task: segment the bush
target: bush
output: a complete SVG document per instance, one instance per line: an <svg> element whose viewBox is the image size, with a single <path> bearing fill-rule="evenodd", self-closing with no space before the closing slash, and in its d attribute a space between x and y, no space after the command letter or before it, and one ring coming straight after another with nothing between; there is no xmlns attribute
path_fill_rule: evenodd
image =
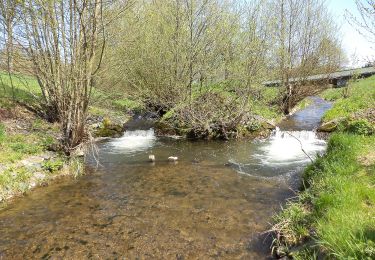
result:
<svg viewBox="0 0 375 260"><path fill-rule="evenodd" d="M191 138L222 139L227 139L235 137L237 134L237 127L242 124L242 120L246 114L239 111L245 111L243 100L241 100L224 91L214 90L216 91L207 91L198 96L198 95L189 103L182 104L169 111L163 118L163 123L177 129L181 133L186 133L187 137Z"/></svg>

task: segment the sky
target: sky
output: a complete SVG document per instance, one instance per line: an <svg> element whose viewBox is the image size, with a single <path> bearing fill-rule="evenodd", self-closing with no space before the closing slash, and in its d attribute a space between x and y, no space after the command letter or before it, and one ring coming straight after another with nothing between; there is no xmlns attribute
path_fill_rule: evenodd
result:
<svg viewBox="0 0 375 260"><path fill-rule="evenodd" d="M342 41L343 47L347 55L349 62L346 66L352 67L356 67L363 66L369 58L375 59L375 45L373 49L370 43L363 36L358 33L356 29L348 23L344 16L345 14L345 10L349 10L354 16L359 16L354 0L327 0L327 4L341 29Z"/></svg>

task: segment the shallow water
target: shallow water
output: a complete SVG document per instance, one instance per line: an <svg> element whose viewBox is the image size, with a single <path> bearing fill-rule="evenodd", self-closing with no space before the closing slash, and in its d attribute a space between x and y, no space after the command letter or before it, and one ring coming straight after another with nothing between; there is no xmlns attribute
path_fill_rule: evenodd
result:
<svg viewBox="0 0 375 260"><path fill-rule="evenodd" d="M331 108L332 104L331 102L328 102L323 99L319 97L310 97L311 101L311 105L302 110L298 111L292 115L288 117L279 124L279 127L284 130L292 130L296 131L301 130L306 130L310 131L318 127L322 117L327 110Z"/></svg>
<svg viewBox="0 0 375 260"><path fill-rule="evenodd" d="M150 130L125 133L124 137L99 144L99 167L91 156L87 161L87 171L92 173L76 180L67 180L33 192L19 199L0 212L0 259L42 258L65 259L117 259L244 259L265 259L270 255L269 240L261 233L269 228L271 217L293 193L290 188L298 186L299 174L310 159L301 151L301 142L306 153L313 157L324 150L326 144L317 138L313 132L305 131L286 132L278 130L269 139L262 141L232 141L228 142L204 141L192 142L155 137ZM179 161L173 164L166 159L170 156L179 156ZM156 163L148 162L148 154L155 154ZM299 115L287 119L303 122L303 116ZM305 120L312 120L307 115Z"/></svg>

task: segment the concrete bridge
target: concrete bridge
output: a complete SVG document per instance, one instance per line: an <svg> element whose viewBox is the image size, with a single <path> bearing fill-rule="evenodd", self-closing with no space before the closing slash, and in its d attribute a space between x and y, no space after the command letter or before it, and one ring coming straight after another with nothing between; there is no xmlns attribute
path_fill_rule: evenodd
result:
<svg viewBox="0 0 375 260"><path fill-rule="evenodd" d="M336 87L342 87L346 85L348 80L355 76L361 78L369 77L370 76L375 75L375 67L365 67L367 68L362 68L346 70L336 72L328 74L321 74L305 77L307 78L293 78L289 80L290 83L305 82L315 83L326 82ZM269 81L262 83L267 87L277 87L281 85L281 80L275 80L273 81Z"/></svg>

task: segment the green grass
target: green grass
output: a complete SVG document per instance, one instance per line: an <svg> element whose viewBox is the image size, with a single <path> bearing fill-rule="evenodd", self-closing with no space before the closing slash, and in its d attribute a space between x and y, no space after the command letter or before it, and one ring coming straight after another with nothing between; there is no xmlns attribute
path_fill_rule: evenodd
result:
<svg viewBox="0 0 375 260"><path fill-rule="evenodd" d="M348 87L333 89L329 89L323 92L321 95L324 99L335 101L333 108L328 111L323 117L323 121L328 121L340 118L345 118L351 115L356 112L369 108L373 108L375 103L375 76L365 79L359 80L355 82L350 83Z"/></svg>
<svg viewBox="0 0 375 260"><path fill-rule="evenodd" d="M126 111L141 111L143 108L144 110L144 106L141 102L132 100L128 98L121 98L123 99L114 100L112 103L114 106L121 110Z"/></svg>
<svg viewBox="0 0 375 260"><path fill-rule="evenodd" d="M297 104L294 108L294 110L300 110L304 109L310 105L312 104L312 100L308 97L306 98L305 98Z"/></svg>
<svg viewBox="0 0 375 260"><path fill-rule="evenodd" d="M0 124L0 143L2 141L5 136L5 127L1 122Z"/></svg>
<svg viewBox="0 0 375 260"><path fill-rule="evenodd" d="M48 123L40 119L35 119L31 123L29 128L22 130L16 130L12 129L7 131L5 125L0 122L0 202L12 195L21 194L29 189L32 182L42 182L43 180L34 178L34 171L43 172L47 179L55 175L57 171L61 169L63 165L63 160L64 156L59 154L54 154L58 157L45 162L41 165L41 169L37 170L24 166L20 161L34 155L40 155L46 152L47 147L56 142L55 136L59 130L56 126ZM28 131L24 133L18 131ZM7 124L14 125L8 122Z"/></svg>
<svg viewBox="0 0 375 260"><path fill-rule="evenodd" d="M252 102L250 106L251 108L252 113L254 113L254 114L262 117L269 120L273 120L277 121L281 120L281 119L283 115L280 110L278 106L273 106L263 101L254 101L256 102Z"/></svg>
<svg viewBox="0 0 375 260"><path fill-rule="evenodd" d="M278 241L293 246L302 242L309 238L314 241L314 247L301 247L302 251L306 249L312 254L322 254L340 259L373 259L375 255L375 170L374 161L362 162L366 156L371 159L375 152L375 136L363 136L344 133L336 133L330 139L326 156L317 159L305 172L303 179L307 188L299 196L298 201L289 203L288 207L275 218L279 226L279 230L284 237L284 241Z"/></svg>
<svg viewBox="0 0 375 260"><path fill-rule="evenodd" d="M0 199L4 189L9 190L11 190L15 192L25 192L28 188L28 180L32 177L32 173L29 172L26 168L22 167L20 168L14 169L12 168L8 169L1 174L0 175Z"/></svg>
<svg viewBox="0 0 375 260"><path fill-rule="evenodd" d="M277 100L280 94L280 89L277 87L264 87L262 86L259 88L260 98L256 99L251 99L250 104L251 109L254 114L262 117L269 120L273 120L277 121L281 120L283 114L280 108L277 104Z"/></svg>
<svg viewBox="0 0 375 260"><path fill-rule="evenodd" d="M41 92L37 80L34 78L29 76L17 75L12 75L12 79L14 88L12 90L10 78L8 74L0 72L0 107L7 108L12 107L13 93L16 100L24 103L31 104L35 102L37 98L41 96Z"/></svg>
<svg viewBox="0 0 375 260"><path fill-rule="evenodd" d="M320 94L321 97L328 101L335 101L339 99L344 97L344 91L343 91L346 87L342 88L329 88L325 90L321 93Z"/></svg>
<svg viewBox="0 0 375 260"><path fill-rule="evenodd" d="M23 134L5 133L4 126L0 124L0 163L13 163L26 157L26 156L38 154L45 150L47 146L48 146L54 142L54 138L46 133L50 130L51 131L55 131L57 130L49 127L45 127L41 128L37 131L33 131L27 134L28 135ZM38 132L42 130L44 132Z"/></svg>
<svg viewBox="0 0 375 260"><path fill-rule="evenodd" d="M41 97L41 91L37 81L33 76L19 75L12 75L12 78L14 89L12 89L9 74L0 71L0 107L5 108L10 108L14 106L13 102L13 92L14 94L15 100L25 104L32 105L39 101ZM88 111L94 115L105 116L118 115L123 111L134 109L142 108L140 103L129 99L118 93L108 93L97 88L94 88L92 94L91 105Z"/></svg>

